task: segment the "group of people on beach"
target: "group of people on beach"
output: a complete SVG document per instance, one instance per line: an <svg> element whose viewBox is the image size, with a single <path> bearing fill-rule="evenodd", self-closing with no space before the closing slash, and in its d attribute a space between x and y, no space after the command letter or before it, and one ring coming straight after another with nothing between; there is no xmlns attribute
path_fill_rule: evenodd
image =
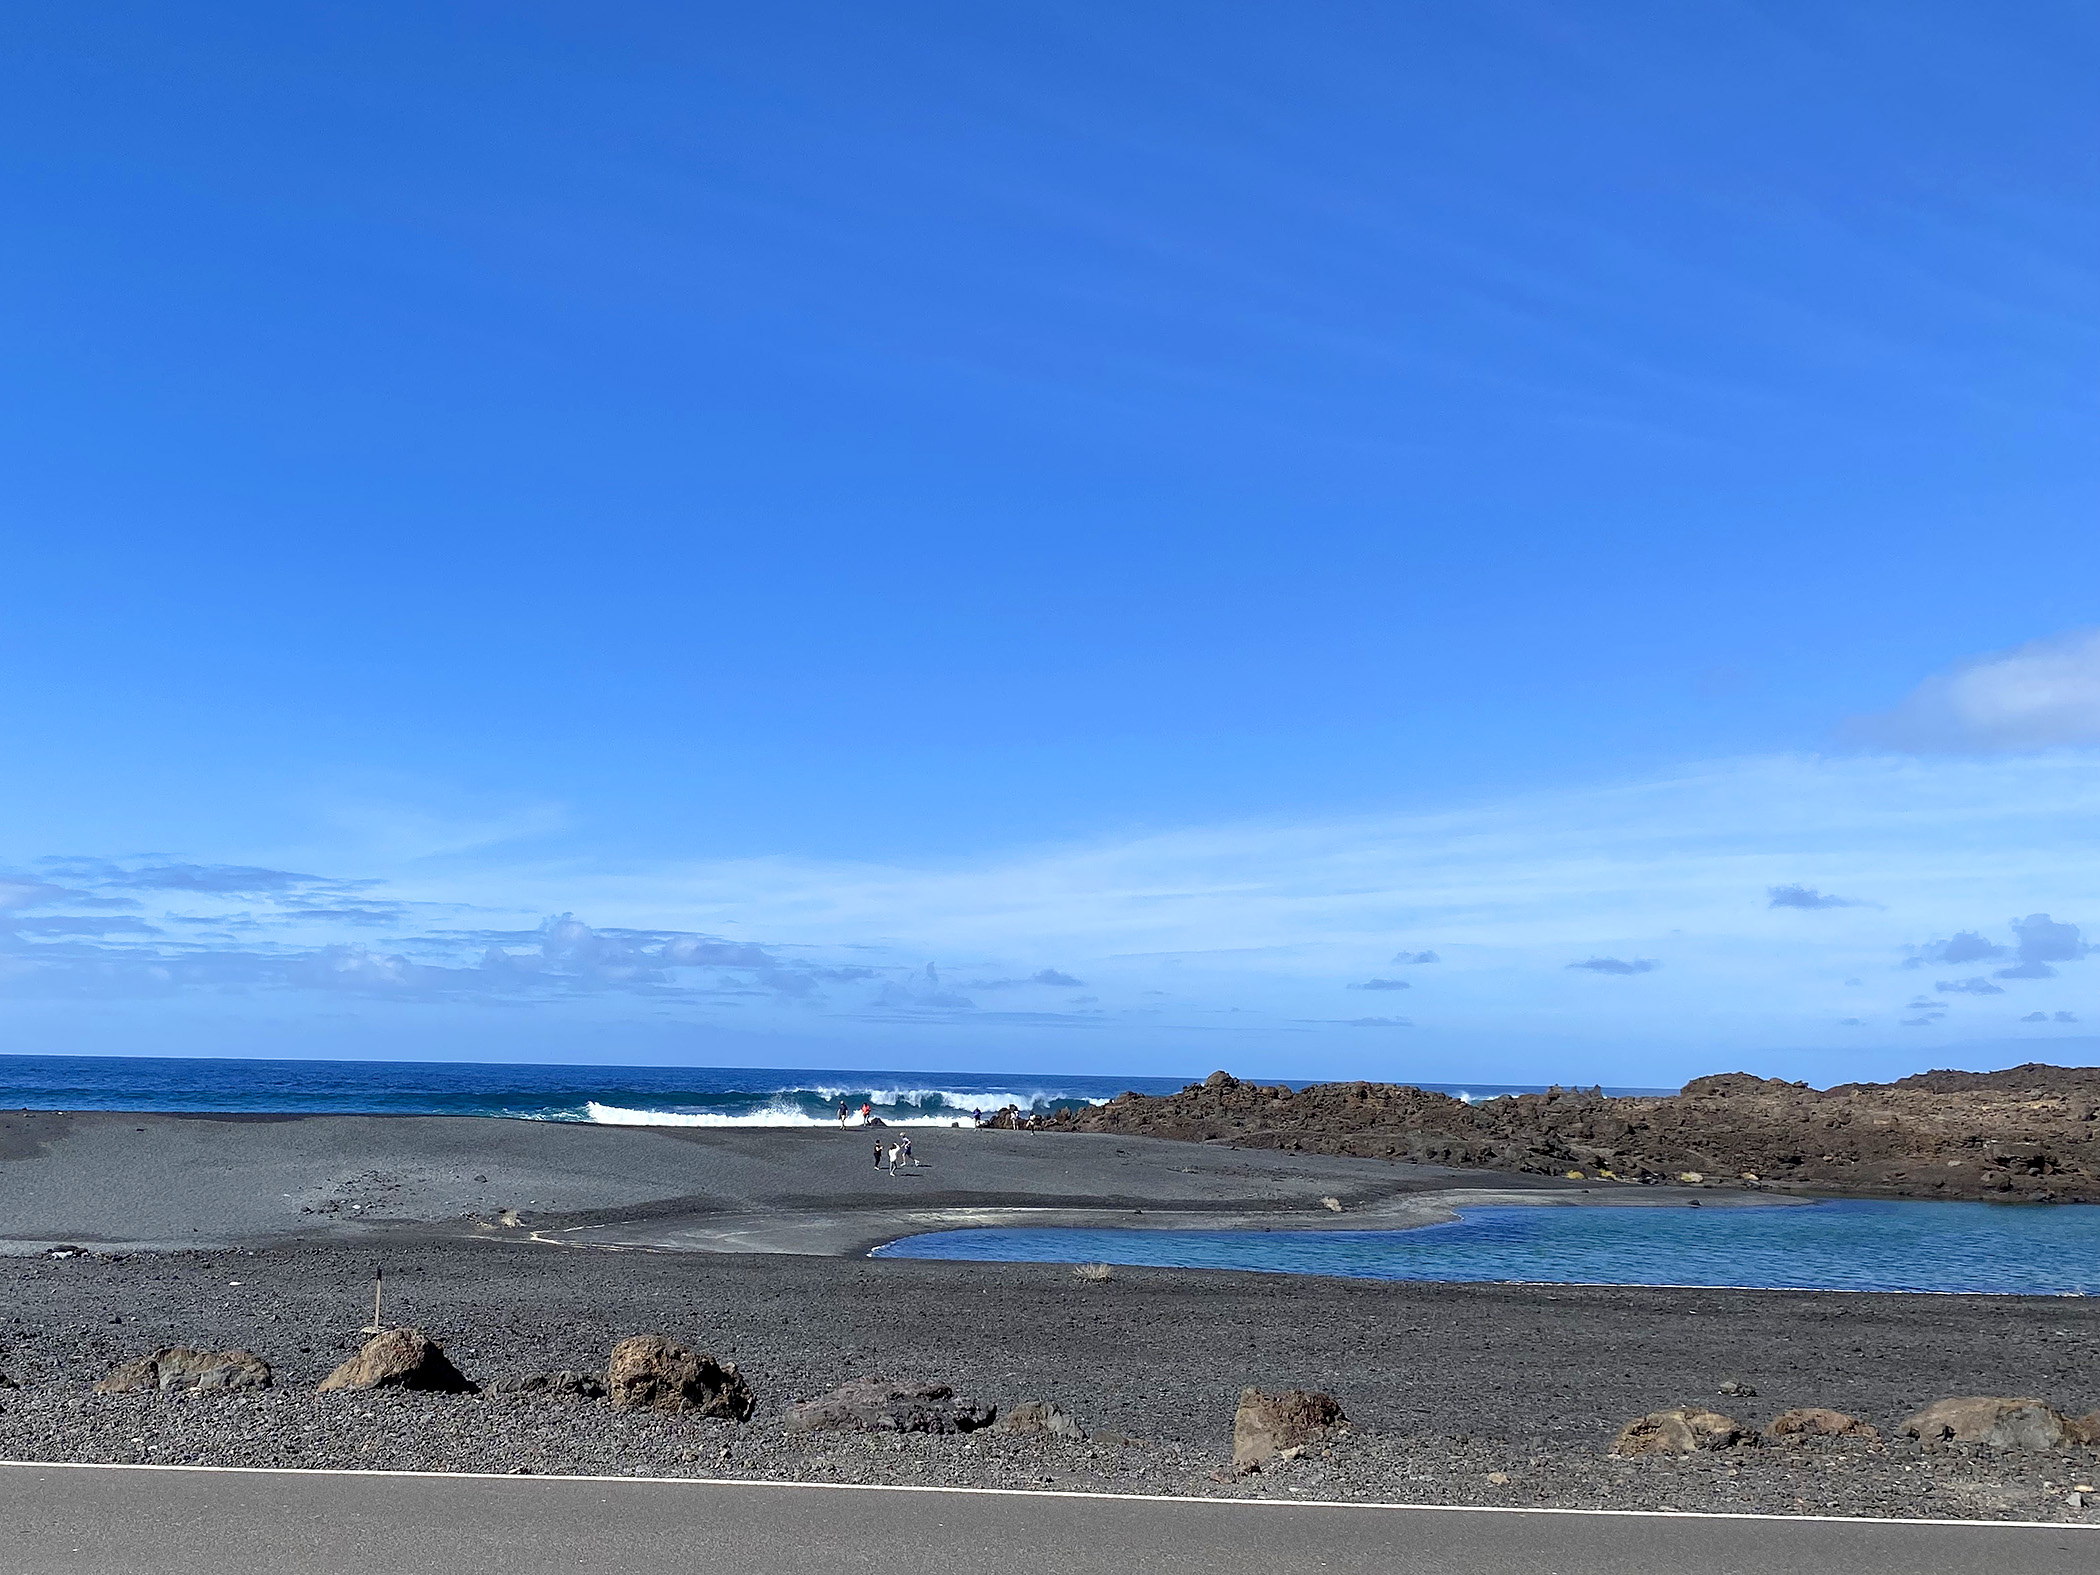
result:
<svg viewBox="0 0 2100 1575"><path fill-rule="evenodd" d="M886 1158L889 1172L892 1176L896 1175L901 1167L915 1167L920 1163L915 1157L912 1150L912 1140L908 1134L903 1134L897 1141L886 1146L879 1140L874 1144L873 1151L875 1167L878 1171L882 1169Z"/></svg>

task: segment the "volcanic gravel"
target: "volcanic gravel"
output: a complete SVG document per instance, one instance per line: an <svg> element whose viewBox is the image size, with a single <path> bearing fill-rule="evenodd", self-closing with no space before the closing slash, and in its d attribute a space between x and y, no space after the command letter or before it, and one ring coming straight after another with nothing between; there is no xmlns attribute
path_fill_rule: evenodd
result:
<svg viewBox="0 0 2100 1575"><path fill-rule="evenodd" d="M370 1310L371 1250L331 1243L232 1251L0 1260L0 1369L20 1387L0 1390L0 1455L12 1459L757 1478L1459 1503L2096 1521L2100 1511L2071 1499L2100 1472L2100 1449L2017 1454L1835 1440L1620 1462L1605 1454L1620 1424L1651 1409L1703 1404L1757 1426L1793 1405L1832 1405L1883 1428L1931 1399L1964 1394L2034 1395L2074 1415L2100 1406L2100 1310L2084 1300L1387 1283L1212 1272L1124 1269L1093 1285L1056 1266L585 1251L511 1242L425 1242L386 1248L387 1319L424 1328L482 1385L546 1369L600 1369L618 1337L661 1330L741 1366L760 1403L748 1425L613 1410L604 1400L313 1392L317 1381L356 1347ZM1035 1397L1059 1402L1092 1434L1082 1443L1003 1435L783 1434L784 1407L862 1375L941 1381L1002 1408ZM1232 1407L1241 1385L1330 1389L1351 1417L1348 1435L1247 1478L1228 1473ZM95 1396L91 1384L117 1362L172 1344L253 1349L275 1368L276 1388L235 1397ZM1756 1389L1755 1399L1717 1394L1727 1380Z"/></svg>

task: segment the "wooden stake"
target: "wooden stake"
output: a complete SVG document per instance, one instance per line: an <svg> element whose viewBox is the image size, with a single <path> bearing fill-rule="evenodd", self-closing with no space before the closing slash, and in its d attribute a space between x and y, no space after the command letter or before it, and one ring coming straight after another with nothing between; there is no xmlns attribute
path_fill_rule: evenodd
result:
<svg viewBox="0 0 2100 1575"><path fill-rule="evenodd" d="M374 1307L371 1324L359 1332L369 1335L375 1335L384 1331L381 1313L381 1296L383 1277L383 1269L375 1264L374 1287Z"/></svg>

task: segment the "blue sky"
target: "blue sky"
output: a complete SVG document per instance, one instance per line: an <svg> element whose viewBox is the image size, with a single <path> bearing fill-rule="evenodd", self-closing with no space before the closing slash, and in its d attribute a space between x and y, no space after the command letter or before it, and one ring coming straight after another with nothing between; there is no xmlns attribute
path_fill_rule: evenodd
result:
<svg viewBox="0 0 2100 1575"><path fill-rule="evenodd" d="M735 7L24 5L0 54L0 430L7 595L0 602L0 1036L16 1050L429 1056L1658 1082L1738 1064L1824 1081L1957 1059L2094 1058L2100 923L2100 502L2094 15L2074 5L1121 5Z"/></svg>

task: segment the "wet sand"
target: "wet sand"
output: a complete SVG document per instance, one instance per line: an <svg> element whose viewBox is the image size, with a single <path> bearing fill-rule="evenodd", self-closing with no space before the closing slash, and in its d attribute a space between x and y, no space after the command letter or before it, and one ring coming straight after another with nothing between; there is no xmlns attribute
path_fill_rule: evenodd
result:
<svg viewBox="0 0 2100 1575"><path fill-rule="evenodd" d="M919 1164L894 1175L873 1162L880 1130L654 1129L460 1117L0 1113L0 1251L35 1252L62 1242L124 1250L245 1246L294 1241L444 1239L517 1231L547 1242L671 1250L857 1254L900 1235L973 1223L1395 1227L1449 1218L1450 1198L1470 1192L1570 1202L1665 1201L1667 1189L1593 1187L1373 1159L1268 1153L1156 1139L945 1128L911 1130Z"/></svg>

